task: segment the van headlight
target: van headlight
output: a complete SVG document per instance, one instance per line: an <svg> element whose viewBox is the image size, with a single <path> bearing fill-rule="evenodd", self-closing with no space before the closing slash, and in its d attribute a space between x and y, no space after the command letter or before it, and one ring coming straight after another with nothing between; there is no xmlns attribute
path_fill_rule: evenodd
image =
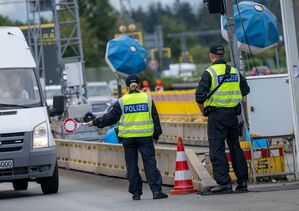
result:
<svg viewBox="0 0 299 211"><path fill-rule="evenodd" d="M39 148L48 147L49 145L48 130L47 126L47 122L43 122L35 127L33 133L33 148Z"/></svg>

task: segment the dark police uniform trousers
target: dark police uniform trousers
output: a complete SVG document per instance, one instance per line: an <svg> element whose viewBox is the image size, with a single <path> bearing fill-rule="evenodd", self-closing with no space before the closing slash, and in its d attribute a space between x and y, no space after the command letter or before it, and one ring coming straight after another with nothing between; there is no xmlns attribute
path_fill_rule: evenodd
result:
<svg viewBox="0 0 299 211"><path fill-rule="evenodd" d="M248 173L247 164L244 156L243 151L240 146L239 139L239 132L237 115L235 109L236 108L218 108L209 114L208 119L208 136L210 156L213 168L213 172L214 178L219 185L225 185L232 182L229 176L229 167L226 156L225 151L225 139L230 150L230 154L233 168L237 177L238 181L236 182L240 183L248 180Z"/></svg>
<svg viewBox="0 0 299 211"><path fill-rule="evenodd" d="M160 173L156 166L155 151L153 141L153 137L140 137L136 138L119 138L124 147L125 155L125 159L127 167L127 172L129 183L129 192L133 194L138 194L142 195L142 181L141 177L139 173L138 162L138 151L140 151L143 162L146 178L152 192L160 192L162 184L162 178Z"/></svg>

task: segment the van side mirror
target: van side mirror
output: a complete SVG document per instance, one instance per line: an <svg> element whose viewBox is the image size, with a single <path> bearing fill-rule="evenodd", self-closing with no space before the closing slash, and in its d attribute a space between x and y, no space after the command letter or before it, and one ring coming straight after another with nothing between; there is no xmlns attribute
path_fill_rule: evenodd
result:
<svg viewBox="0 0 299 211"><path fill-rule="evenodd" d="M56 116L61 116L63 113L64 112L65 98L64 96L54 96L53 99L53 106L50 110L49 112L51 117Z"/></svg>

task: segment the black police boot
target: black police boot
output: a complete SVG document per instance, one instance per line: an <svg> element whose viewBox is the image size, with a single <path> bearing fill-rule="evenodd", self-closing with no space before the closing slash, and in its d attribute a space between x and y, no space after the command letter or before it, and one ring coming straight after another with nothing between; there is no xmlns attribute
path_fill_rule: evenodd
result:
<svg viewBox="0 0 299 211"><path fill-rule="evenodd" d="M140 200L142 198L139 196L142 196L138 193L134 193L132 197L133 200Z"/></svg>
<svg viewBox="0 0 299 211"><path fill-rule="evenodd" d="M153 195L153 199L159 199L168 198L168 195L162 192L154 192Z"/></svg>
<svg viewBox="0 0 299 211"><path fill-rule="evenodd" d="M225 185L219 185L215 187L210 189L211 194L221 194L232 193L232 185L233 184L229 183Z"/></svg>
<svg viewBox="0 0 299 211"><path fill-rule="evenodd" d="M242 182L238 183L237 188L236 186L235 192L240 193L244 192L248 192L247 183L247 181Z"/></svg>

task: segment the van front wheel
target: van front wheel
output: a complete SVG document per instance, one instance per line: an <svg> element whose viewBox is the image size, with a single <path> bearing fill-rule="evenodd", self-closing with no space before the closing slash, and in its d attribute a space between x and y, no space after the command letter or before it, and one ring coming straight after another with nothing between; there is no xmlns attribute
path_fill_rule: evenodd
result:
<svg viewBox="0 0 299 211"><path fill-rule="evenodd" d="M16 191L27 190L28 186L28 181L26 180L15 180L12 182L14 190Z"/></svg>
<svg viewBox="0 0 299 211"><path fill-rule="evenodd" d="M57 161L56 163L53 174L51 177L47 177L42 179L40 183L41 185L42 192L45 194L54 194L58 192L59 186L59 179L58 170Z"/></svg>

